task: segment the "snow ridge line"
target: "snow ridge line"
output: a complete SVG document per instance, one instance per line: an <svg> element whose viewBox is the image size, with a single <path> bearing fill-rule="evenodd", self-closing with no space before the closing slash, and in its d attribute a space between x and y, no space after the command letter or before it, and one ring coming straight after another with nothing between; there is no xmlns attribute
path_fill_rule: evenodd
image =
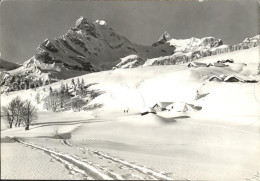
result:
<svg viewBox="0 0 260 181"><path fill-rule="evenodd" d="M120 159L110 156L107 154L103 153L99 151L94 151L87 149L85 149L81 147L73 146L74 147L82 150L83 151L88 151L94 154L102 157L106 159L110 160L114 162L119 163L129 168L135 169L137 171L143 174L150 176L152 178L154 178L160 180L172 180L172 178L170 178L161 173L159 173L153 170L146 168L142 166L136 165ZM72 146L72 144L67 141L69 140L66 140L67 145Z"/></svg>
<svg viewBox="0 0 260 181"><path fill-rule="evenodd" d="M258 133L253 133L242 129L229 127L230 126L224 126L213 124L200 123L189 121L179 120L177 121L191 124L203 125L202 126L214 127L227 129L239 132L246 134L257 136L259 136L260 134Z"/></svg>
<svg viewBox="0 0 260 181"><path fill-rule="evenodd" d="M56 156L56 160L58 158L65 163L64 160L67 162L68 162L79 168L80 170L84 170L88 175L95 179L104 180L112 180L114 179L102 173L94 167L88 164L87 163L77 159L69 155L62 153L61 153L54 151L38 146L34 144L29 143L19 140L21 139L13 138L16 141L25 145L30 146L37 149L41 150L48 153L49 154L53 157L52 155Z"/></svg>

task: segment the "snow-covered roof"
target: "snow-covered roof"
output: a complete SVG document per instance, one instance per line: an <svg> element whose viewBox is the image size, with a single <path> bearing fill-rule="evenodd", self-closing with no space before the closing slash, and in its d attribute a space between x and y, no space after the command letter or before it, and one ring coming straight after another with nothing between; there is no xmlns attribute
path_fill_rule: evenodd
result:
<svg viewBox="0 0 260 181"><path fill-rule="evenodd" d="M200 108L193 105L194 104L189 104L185 102L175 102L171 104L166 107L167 110L183 111L185 112L186 111L195 111L200 110Z"/></svg>
<svg viewBox="0 0 260 181"><path fill-rule="evenodd" d="M213 66L220 67L226 67L229 66L223 63L213 63Z"/></svg>
<svg viewBox="0 0 260 181"><path fill-rule="evenodd" d="M169 105L173 103L171 102L158 102L156 103L155 103L153 107L157 105L162 108L165 108Z"/></svg>
<svg viewBox="0 0 260 181"><path fill-rule="evenodd" d="M224 80L225 82L232 78L235 78L242 82L246 81L245 80L237 76L233 75L230 75L224 78Z"/></svg>
<svg viewBox="0 0 260 181"><path fill-rule="evenodd" d="M156 113L156 110L150 107L145 107L147 108L143 108L141 111L141 113L146 113L147 112L152 113Z"/></svg>
<svg viewBox="0 0 260 181"><path fill-rule="evenodd" d="M214 78L216 78L220 80L224 79L219 76L215 75L212 76L208 79L211 80Z"/></svg>
<svg viewBox="0 0 260 181"><path fill-rule="evenodd" d="M197 62L191 62L187 65L190 66L192 66L190 65L198 67L199 66L205 66L203 67L209 66L205 63Z"/></svg>

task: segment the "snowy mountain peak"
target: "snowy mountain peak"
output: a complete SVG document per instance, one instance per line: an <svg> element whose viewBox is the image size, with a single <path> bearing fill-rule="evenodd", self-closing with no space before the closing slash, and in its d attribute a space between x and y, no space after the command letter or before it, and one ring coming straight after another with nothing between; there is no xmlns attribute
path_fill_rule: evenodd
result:
<svg viewBox="0 0 260 181"><path fill-rule="evenodd" d="M171 36L170 35L166 30L160 37L157 42L153 43L152 46L155 46L156 48L156 46L164 44L171 39Z"/></svg>
<svg viewBox="0 0 260 181"><path fill-rule="evenodd" d="M196 51L204 49L208 49L212 47L218 47L222 45L223 45L223 43L221 39L217 39L213 37L209 37L199 38L191 37L193 38L185 39L173 39L173 38L167 41L167 43L170 43L170 45L176 47L176 49L175 51L185 52L190 51Z"/></svg>
<svg viewBox="0 0 260 181"><path fill-rule="evenodd" d="M93 27L94 26L92 22L86 18L85 18L82 16L77 20L75 26L76 24L76 28L81 29L86 29L86 27Z"/></svg>
<svg viewBox="0 0 260 181"><path fill-rule="evenodd" d="M171 39L171 36L170 35L166 30L160 37L158 40L159 41L163 41L161 40L167 41Z"/></svg>
<svg viewBox="0 0 260 181"><path fill-rule="evenodd" d="M94 22L100 25L107 25L105 21L103 20L97 20Z"/></svg>
<svg viewBox="0 0 260 181"><path fill-rule="evenodd" d="M256 36L249 38L247 38L242 42L247 43L256 43L260 41L260 35L256 35Z"/></svg>
<svg viewBox="0 0 260 181"><path fill-rule="evenodd" d="M40 78L45 80L46 77L52 79L52 81L57 81L61 79L65 79L93 72L105 70L109 70L122 61L122 67L129 68L135 67L143 64L146 59L156 57L171 55L175 49L168 44L165 44L158 47L138 45L117 33L103 20L92 21L84 17L80 17L76 22L74 27L71 27L65 34L53 39L45 39L36 49L35 54L18 69L12 72L12 77L9 76L10 80L14 77L18 77L18 79L25 78L32 78L36 81ZM1 85L9 85L9 81L5 78L0 84ZM121 58L125 57L130 56L122 60ZM132 55L135 54L135 57L128 55Z"/></svg>

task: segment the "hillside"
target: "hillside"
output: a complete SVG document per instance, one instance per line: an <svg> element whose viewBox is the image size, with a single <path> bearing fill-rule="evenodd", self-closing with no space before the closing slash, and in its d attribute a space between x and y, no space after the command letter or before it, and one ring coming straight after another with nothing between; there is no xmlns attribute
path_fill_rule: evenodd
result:
<svg viewBox="0 0 260 181"><path fill-rule="evenodd" d="M2 159L4 163L2 167L4 178L10 178L9 174L16 178L31 178L35 179L46 178L56 178L63 173L61 178L86 179L128 179L147 180L151 179L186 180L241 180L257 178L260 166L259 154L260 88L259 83L212 81L208 80L213 76L232 75L248 79L260 80L260 76L253 74L256 68L252 65L259 61L259 48L255 47L250 49L235 51L200 59L201 64L229 58L235 60L232 66L230 62L227 67L187 67L187 64L177 65L139 67L130 69L118 69L92 73L75 78L83 79L86 85L92 84L86 89L90 92L94 91L103 92L88 102L82 107L100 106L78 112L70 110L61 112L53 112L43 107L43 100L49 93L50 87L54 90L59 90L61 83L71 85L72 79L63 80L37 89L10 92L1 94L2 106L6 105L11 99L18 95L25 100L30 100L39 108L39 117L31 127L29 131L24 131L24 127L7 129L5 124L1 124L1 131L2 149L10 159ZM198 110L173 109L169 111L159 111L155 114L140 115L140 111L158 102L173 102L179 105L185 104L194 105L202 108ZM19 165L13 168L9 166L21 161L25 164L35 165L28 171ZM40 95L41 103L37 104L35 99L36 93ZM24 150L14 157L9 153L17 153L17 150ZM34 159L29 159L33 155L41 164L34 162ZM72 94L71 100L76 98L77 94ZM9 140L7 136L18 138ZM38 170L37 174L27 174ZM235 70L234 66L240 67ZM40 168L44 168L44 173Z"/></svg>
<svg viewBox="0 0 260 181"><path fill-rule="evenodd" d="M139 110L145 105L149 105L145 100L152 102L161 100L165 102L164 98L173 100L177 98L183 101L187 100L188 101L192 100L197 88L199 87L213 75L237 75L246 79L247 78L253 77L258 80L260 75L256 75L257 71L257 65L259 61L259 47L216 55L210 57L206 57L196 61L197 62L207 63L229 58L234 60L234 64L228 64L228 67L206 67L188 68L186 64L179 65L157 66L138 67L131 69L118 69L92 73L74 78L84 79L86 83L98 83L92 86L93 90L95 88L107 92L100 97L104 97L103 101L107 100L107 103L118 102L120 110L123 96L128 105L132 104L132 106ZM10 98L22 92L27 92L33 95L36 91L32 90L23 90L25 91L10 92L6 98ZM70 84L72 79L63 80L50 85L54 88L59 88L61 82ZM41 92L44 88L48 90L49 85L42 87L36 89ZM129 94L127 93L134 94L131 96L126 96L123 94ZM167 82L171 82L174 86L169 85ZM188 91L186 95L181 91ZM142 96L140 95L140 91L142 92ZM2 97L6 97L4 93ZM106 102L100 102L106 104Z"/></svg>

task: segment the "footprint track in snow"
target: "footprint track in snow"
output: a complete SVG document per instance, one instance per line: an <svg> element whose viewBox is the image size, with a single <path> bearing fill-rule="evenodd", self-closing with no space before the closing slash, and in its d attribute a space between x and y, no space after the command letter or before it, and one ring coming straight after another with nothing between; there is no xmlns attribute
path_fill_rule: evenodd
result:
<svg viewBox="0 0 260 181"><path fill-rule="evenodd" d="M121 169L128 170L131 172L136 171L148 177L148 178L145 179L149 179L168 180L172 180L171 178L166 175L170 175L162 172L155 171L155 170L151 168L147 168L143 166L137 165L135 163L131 163L121 159L114 157L111 156L103 152L91 150L89 149L85 149L81 147L74 146L66 140L67 145L76 148L83 150L81 151L89 152L104 159L113 163L119 164L118 168L119 167ZM138 179L140 179L139 177Z"/></svg>
<svg viewBox="0 0 260 181"><path fill-rule="evenodd" d="M139 180L172 180L168 174L162 172L156 171L154 169L141 166L131 162L131 163L100 151L86 149L84 148L72 145L68 140L64 139L60 141L61 144L81 151L85 156L87 153L87 156L81 157L72 154L59 152L59 151L51 147L45 147L23 141L17 138L12 138L17 142L36 150L40 150L47 154L57 161L61 163L68 169L70 174L81 179L85 179L118 180L132 180L130 179ZM94 161L95 162L99 161L95 159L103 160L103 164L106 163L105 165L100 165L100 163L94 163L90 161L90 157L95 158Z"/></svg>
<svg viewBox="0 0 260 181"><path fill-rule="evenodd" d="M104 173L100 170L93 166L89 163L83 160L76 156L60 152L51 150L51 149L39 146L35 144L29 143L16 138L12 138L17 142L35 149L40 150L49 155L53 158L65 165L70 172L71 173L75 172L73 173L81 174L83 178L87 178L101 180L114 180L115 178L116 177L113 178L110 176ZM110 175L113 175L113 173L110 173Z"/></svg>

